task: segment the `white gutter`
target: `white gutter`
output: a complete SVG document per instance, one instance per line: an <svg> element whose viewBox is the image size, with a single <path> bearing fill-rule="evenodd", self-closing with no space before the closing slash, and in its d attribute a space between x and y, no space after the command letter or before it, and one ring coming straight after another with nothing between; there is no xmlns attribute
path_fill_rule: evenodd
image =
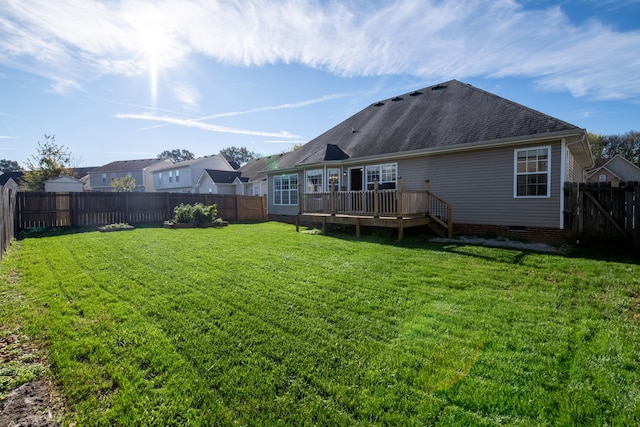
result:
<svg viewBox="0 0 640 427"><path fill-rule="evenodd" d="M560 196L559 194L560 202L560 214L559 227L562 231L564 228L564 193L563 195L564 187L564 183L566 179L567 169L566 171L567 155L566 155L568 148L565 137L561 141L561 157L560 180Z"/></svg>

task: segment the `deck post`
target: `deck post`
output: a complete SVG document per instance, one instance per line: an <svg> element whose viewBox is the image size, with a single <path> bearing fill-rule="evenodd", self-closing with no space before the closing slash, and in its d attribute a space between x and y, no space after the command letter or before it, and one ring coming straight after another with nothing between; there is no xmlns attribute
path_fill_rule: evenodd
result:
<svg viewBox="0 0 640 427"><path fill-rule="evenodd" d="M301 214L303 211L303 205L301 188L301 184L299 183L297 184L298 202L298 214Z"/></svg>
<svg viewBox="0 0 640 427"><path fill-rule="evenodd" d="M452 211L452 206L448 204L447 209L447 220L448 238L452 239L453 235L453 230Z"/></svg>
<svg viewBox="0 0 640 427"><path fill-rule="evenodd" d="M335 216L336 212L335 205L336 207L335 200L335 189L333 185L331 185L331 187L329 197L329 210L332 216Z"/></svg>
<svg viewBox="0 0 640 427"><path fill-rule="evenodd" d="M427 207L426 205L427 214L430 214L430 205L431 207L430 199L430 180L425 180L425 185L426 197Z"/></svg>
<svg viewBox="0 0 640 427"><path fill-rule="evenodd" d="M397 210L398 218L403 218L404 214L404 207L402 189L402 178L398 176L397 181Z"/></svg>
<svg viewBox="0 0 640 427"><path fill-rule="evenodd" d="M402 241L403 240L403 236L404 220L401 218L400 218L396 221L398 221L398 241Z"/></svg>
<svg viewBox="0 0 640 427"><path fill-rule="evenodd" d="M359 238L360 236L360 218L356 217L355 219L356 233L356 238Z"/></svg>
<svg viewBox="0 0 640 427"><path fill-rule="evenodd" d="M296 216L295 223L296 228L296 232L299 232L300 213L299 212Z"/></svg>
<svg viewBox="0 0 640 427"><path fill-rule="evenodd" d="M378 190L379 184L378 180L375 180L374 183L374 217L377 218L379 217L379 205Z"/></svg>

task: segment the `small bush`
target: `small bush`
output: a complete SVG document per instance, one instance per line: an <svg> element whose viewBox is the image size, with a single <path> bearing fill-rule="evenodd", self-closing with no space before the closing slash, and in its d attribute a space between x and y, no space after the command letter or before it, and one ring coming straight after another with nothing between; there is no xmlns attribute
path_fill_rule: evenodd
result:
<svg viewBox="0 0 640 427"><path fill-rule="evenodd" d="M206 206L200 203L192 205L179 204L181 205L174 207L174 223L194 223L198 225L214 221L217 215L217 205L208 205Z"/></svg>
<svg viewBox="0 0 640 427"><path fill-rule="evenodd" d="M127 230L131 230L135 228L131 225L126 223L112 223L114 224L110 224L99 227L99 231L110 231Z"/></svg>
<svg viewBox="0 0 640 427"><path fill-rule="evenodd" d="M174 208L174 222L179 223L188 223L193 222L193 206L189 205L181 204Z"/></svg>

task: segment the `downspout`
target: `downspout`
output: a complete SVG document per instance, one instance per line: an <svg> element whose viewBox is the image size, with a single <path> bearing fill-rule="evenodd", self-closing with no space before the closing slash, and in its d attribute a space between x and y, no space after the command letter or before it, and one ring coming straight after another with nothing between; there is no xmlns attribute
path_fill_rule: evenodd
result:
<svg viewBox="0 0 640 427"><path fill-rule="evenodd" d="M566 169L567 157L567 153L568 147L566 142L566 138L562 138L561 143L561 157L560 180L560 201L559 199L560 209L559 228L564 231L564 183L566 179L566 175L567 171Z"/></svg>

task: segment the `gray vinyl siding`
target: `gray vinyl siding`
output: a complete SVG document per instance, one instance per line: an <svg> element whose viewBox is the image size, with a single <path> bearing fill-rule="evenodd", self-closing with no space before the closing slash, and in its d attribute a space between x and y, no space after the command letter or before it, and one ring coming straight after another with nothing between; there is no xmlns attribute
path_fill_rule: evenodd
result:
<svg viewBox="0 0 640 427"><path fill-rule="evenodd" d="M274 195L274 190L273 175L268 175L268 190L267 194L268 210L268 214L279 215L298 215L298 205L273 205ZM303 176L303 171L300 171L297 173L298 177L298 183L302 184Z"/></svg>
<svg viewBox="0 0 640 427"><path fill-rule="evenodd" d="M472 224L560 228L561 172L561 142L517 146L518 149L551 146L551 197L527 198L514 198L514 147L498 148L428 156L406 159L357 163L364 167L376 164L397 163L397 176L402 178L402 190L425 190L425 180L430 181L430 191L453 206L453 222L461 224ZM268 214L285 215L297 215L298 206L273 205L273 177L269 175L268 198ZM299 170L298 175L299 183L304 185L304 170ZM348 165L342 165L342 171L348 171ZM347 186L346 180L341 185Z"/></svg>
<svg viewBox="0 0 640 427"><path fill-rule="evenodd" d="M155 191L160 192L192 192L195 180L192 168L188 167L183 168L165 169L161 170L162 176L162 180L160 180L160 171L154 171L152 177L154 185ZM179 181L176 182L176 173L179 172ZM172 175L172 179L169 183L169 171Z"/></svg>
<svg viewBox="0 0 640 427"><path fill-rule="evenodd" d="M551 145L551 194L549 198L514 198L514 147L476 151L472 151L404 160L398 161L398 176L402 177L403 189L423 190L425 186L425 180L430 180L430 188L433 193L453 206L453 223L560 228L560 183L561 143L533 145L528 146L519 146L518 149Z"/></svg>
<svg viewBox="0 0 640 427"><path fill-rule="evenodd" d="M135 170L137 171L108 172L93 172L89 174L90 186L93 191L99 191L108 192L113 191L111 185L112 179L120 179L130 174L135 181L136 185L136 189L133 191L145 191L143 175L144 175L143 170ZM102 180L102 174L106 173L106 179L104 183Z"/></svg>
<svg viewBox="0 0 640 427"><path fill-rule="evenodd" d="M579 164L577 160L571 150L567 149L566 157L567 163L567 173L566 182L583 182L584 178L583 177L582 171L579 167Z"/></svg>

